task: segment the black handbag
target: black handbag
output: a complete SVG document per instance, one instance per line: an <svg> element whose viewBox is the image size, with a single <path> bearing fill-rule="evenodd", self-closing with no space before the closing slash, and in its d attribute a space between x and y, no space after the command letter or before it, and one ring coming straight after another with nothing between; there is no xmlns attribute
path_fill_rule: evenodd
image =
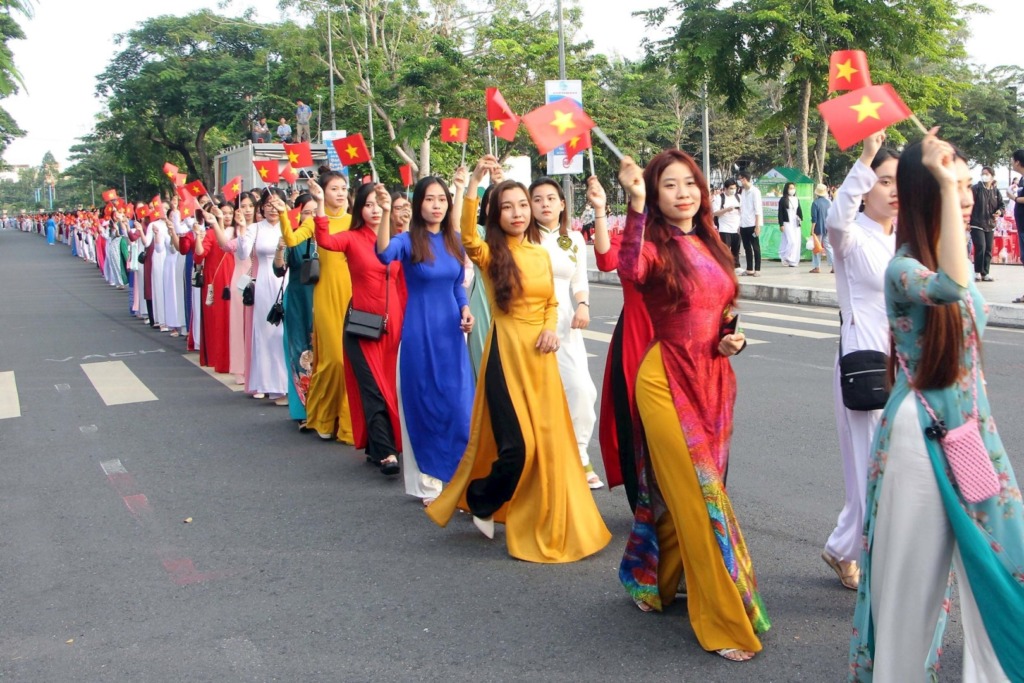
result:
<svg viewBox="0 0 1024 683"><path fill-rule="evenodd" d="M299 279L300 283L306 285L314 285L319 281L320 273L320 265L318 253L315 249L315 241L311 237L307 242L307 249L305 258L302 263L300 268ZM313 250L311 255L311 248Z"/></svg>
<svg viewBox="0 0 1024 683"><path fill-rule="evenodd" d="M142 251L138 256L137 260L139 264L144 264L146 259L146 255L145 251Z"/></svg>
<svg viewBox="0 0 1024 683"><path fill-rule="evenodd" d="M194 265L191 275L191 281L192 287L201 289L204 284L203 273L204 275L204 264L200 263Z"/></svg>
<svg viewBox="0 0 1024 683"><path fill-rule="evenodd" d="M253 306L255 298L255 280L251 280L244 289L242 293L242 303L246 306Z"/></svg>
<svg viewBox="0 0 1024 683"><path fill-rule="evenodd" d="M389 296L389 286L390 266L386 264L385 293L385 314L381 315L357 310L350 304L346 317L344 327L344 333L371 340L379 340L387 331Z"/></svg>
<svg viewBox="0 0 1024 683"><path fill-rule="evenodd" d="M270 309L266 319L268 323L275 326L281 324L284 318L283 293L285 282L282 278L282 283L275 302Z"/></svg>
<svg viewBox="0 0 1024 683"><path fill-rule="evenodd" d="M890 391L888 384L888 355L882 352L873 350L862 350L844 354L842 348L842 337L840 333L839 365L840 373L840 386L844 405L847 409L855 411L870 411L884 408L888 400ZM840 313L840 321L842 326L842 317Z"/></svg>

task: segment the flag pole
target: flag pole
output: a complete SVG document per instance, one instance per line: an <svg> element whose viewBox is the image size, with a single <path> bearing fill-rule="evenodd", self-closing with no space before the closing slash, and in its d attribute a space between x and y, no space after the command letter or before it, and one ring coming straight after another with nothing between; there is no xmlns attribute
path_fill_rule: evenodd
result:
<svg viewBox="0 0 1024 683"><path fill-rule="evenodd" d="M491 126L492 125L490 121L488 121L486 126L487 136L487 144L488 154L494 155L492 143Z"/></svg>
<svg viewBox="0 0 1024 683"><path fill-rule="evenodd" d="M592 145L588 150L590 173L591 176L596 176L593 149Z"/></svg>
<svg viewBox="0 0 1024 683"><path fill-rule="evenodd" d="M912 113L910 119L915 123L922 133L928 135L930 131L927 129L916 115Z"/></svg>
<svg viewBox="0 0 1024 683"><path fill-rule="evenodd" d="M600 128L595 126L591 130L591 132L598 136L598 137L611 152L621 161L624 157L623 153L619 149Z"/></svg>
<svg viewBox="0 0 1024 683"><path fill-rule="evenodd" d="M465 166L466 160L467 143L465 141L462 145L462 156L460 166Z"/></svg>

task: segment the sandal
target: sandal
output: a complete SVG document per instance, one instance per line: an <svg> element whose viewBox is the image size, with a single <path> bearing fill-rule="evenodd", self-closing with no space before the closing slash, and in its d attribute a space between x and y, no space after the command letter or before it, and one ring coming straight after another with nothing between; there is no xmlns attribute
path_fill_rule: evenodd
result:
<svg viewBox="0 0 1024 683"><path fill-rule="evenodd" d="M1013 299L1012 303L1019 304L1024 304L1024 295L1021 296L1014 299Z"/></svg>
<svg viewBox="0 0 1024 683"><path fill-rule="evenodd" d="M754 657L755 653L735 648L725 648L714 651L714 652L728 661L739 662L745 662L750 660Z"/></svg>
<svg viewBox="0 0 1024 683"><path fill-rule="evenodd" d="M844 587L851 590L858 590L859 584L860 571L856 561L842 562L826 550L822 550L821 558L833 569Z"/></svg>
<svg viewBox="0 0 1024 683"><path fill-rule="evenodd" d="M390 455L380 461L380 470L382 474L389 476L398 474L400 470L399 462L396 455Z"/></svg>
<svg viewBox="0 0 1024 683"><path fill-rule="evenodd" d="M642 600L636 599L634 602L639 609L643 612L647 613L654 612L654 608Z"/></svg>

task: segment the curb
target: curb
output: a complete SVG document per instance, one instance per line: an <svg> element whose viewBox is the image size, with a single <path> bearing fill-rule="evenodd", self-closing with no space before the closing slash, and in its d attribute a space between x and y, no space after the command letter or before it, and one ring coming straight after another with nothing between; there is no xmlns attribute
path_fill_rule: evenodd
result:
<svg viewBox="0 0 1024 683"><path fill-rule="evenodd" d="M806 287L797 287L745 282L740 280L740 298L745 300L806 305L834 308L838 308L838 298L836 290ZM997 304L989 303L989 311L988 326L1024 329L1024 305L1010 304ZM595 269L588 269L588 282L610 285L620 285L620 281L616 272L602 272Z"/></svg>

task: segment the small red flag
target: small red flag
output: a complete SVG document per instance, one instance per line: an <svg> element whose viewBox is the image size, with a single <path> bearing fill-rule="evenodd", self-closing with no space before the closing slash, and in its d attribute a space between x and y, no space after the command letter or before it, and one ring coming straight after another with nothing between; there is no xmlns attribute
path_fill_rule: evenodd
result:
<svg viewBox="0 0 1024 683"><path fill-rule="evenodd" d="M137 216L140 218L146 218L150 216L150 209L147 204L142 206L137 209Z"/></svg>
<svg viewBox="0 0 1024 683"><path fill-rule="evenodd" d="M573 99L563 98L536 109L521 118L540 153L545 154L576 137L580 136L596 125Z"/></svg>
<svg viewBox="0 0 1024 683"><path fill-rule="evenodd" d="M364 139L361 133L357 133L346 137L331 141L344 167L356 164L369 162L371 158L370 154Z"/></svg>
<svg viewBox="0 0 1024 683"><path fill-rule="evenodd" d="M175 176L179 171L178 167L168 162L166 162L163 167L163 171L166 176L173 181Z"/></svg>
<svg viewBox="0 0 1024 683"><path fill-rule="evenodd" d="M178 197L182 201L184 201L192 196L183 184L183 186L175 187L175 191Z"/></svg>
<svg viewBox="0 0 1024 683"><path fill-rule="evenodd" d="M266 184L270 184L277 183L279 179L279 165L277 160L260 160L252 162L259 174L262 181Z"/></svg>
<svg viewBox="0 0 1024 683"><path fill-rule="evenodd" d="M158 194L151 202L150 207L150 216L155 220L159 220L165 218L162 201Z"/></svg>
<svg viewBox="0 0 1024 683"><path fill-rule="evenodd" d="M495 135L510 142L514 142L520 121L520 117L513 115L512 119L499 119L491 120L491 124Z"/></svg>
<svg viewBox="0 0 1024 683"><path fill-rule="evenodd" d="M194 197L200 197L207 194L207 190L201 180L196 180L185 185L185 189Z"/></svg>
<svg viewBox="0 0 1024 683"><path fill-rule="evenodd" d="M399 167L402 184L407 188L413 184L413 172L411 164L406 164Z"/></svg>
<svg viewBox="0 0 1024 683"><path fill-rule="evenodd" d="M872 85L866 54L860 50L843 50L833 52L830 59L829 78L829 92L853 90Z"/></svg>
<svg viewBox="0 0 1024 683"><path fill-rule="evenodd" d="M182 219L194 217L195 214L198 207L197 199L191 195L187 195L181 202L179 206L180 215Z"/></svg>
<svg viewBox="0 0 1024 683"><path fill-rule="evenodd" d="M568 162L571 162L575 155L592 147L591 133L587 131L579 136L571 139L565 143L566 158Z"/></svg>
<svg viewBox="0 0 1024 683"><path fill-rule="evenodd" d="M301 206L290 210L287 213L287 217L290 225L293 229L297 229L300 225L300 216L302 208Z"/></svg>
<svg viewBox="0 0 1024 683"><path fill-rule="evenodd" d="M487 88L486 93L486 104L487 118L489 121L519 119L509 106L498 88Z"/></svg>
<svg viewBox="0 0 1024 683"><path fill-rule="evenodd" d="M298 172L291 165L285 164L280 170L280 177L285 180L288 185L295 185L298 179Z"/></svg>
<svg viewBox="0 0 1024 683"><path fill-rule="evenodd" d="M116 208L121 211L124 211L129 206L122 198L118 198L115 203Z"/></svg>
<svg viewBox="0 0 1024 683"><path fill-rule="evenodd" d="M222 187L221 191L224 196L226 201L230 202L234 202L237 197L241 192L242 188L242 176L237 176Z"/></svg>
<svg viewBox="0 0 1024 683"><path fill-rule="evenodd" d="M117 193L116 189L110 189L103 192L101 196L104 202L111 202L117 199Z"/></svg>
<svg viewBox="0 0 1024 683"><path fill-rule="evenodd" d="M187 180L187 175L180 173L176 173L172 179L172 181L175 187L181 187L185 185Z"/></svg>
<svg viewBox="0 0 1024 683"><path fill-rule="evenodd" d="M912 113L889 83L870 86L856 90L818 105L819 113L828 124L839 145L840 149L844 150L873 134L910 117Z"/></svg>
<svg viewBox="0 0 1024 683"><path fill-rule="evenodd" d="M313 165L311 147L309 142L294 143L296 144L284 143L284 149L288 159L289 166L295 168L305 168Z"/></svg>
<svg viewBox="0 0 1024 683"><path fill-rule="evenodd" d="M465 118L446 118L441 120L441 140L444 142L459 142L464 143L468 141L468 136L469 120Z"/></svg>

